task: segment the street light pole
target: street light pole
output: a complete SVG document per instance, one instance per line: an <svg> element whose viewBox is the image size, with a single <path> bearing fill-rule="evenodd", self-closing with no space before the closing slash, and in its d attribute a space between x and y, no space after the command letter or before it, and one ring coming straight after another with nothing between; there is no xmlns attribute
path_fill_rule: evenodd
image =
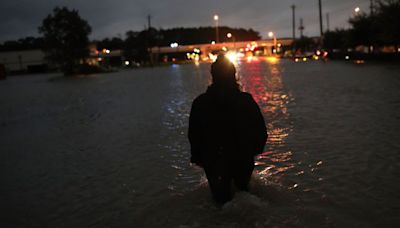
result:
<svg viewBox="0 0 400 228"><path fill-rule="evenodd" d="M274 51L276 54L277 42L276 36L272 31L268 33L268 36L271 38L273 38L274 46Z"/></svg>
<svg viewBox="0 0 400 228"><path fill-rule="evenodd" d="M233 33L227 33L227 38L232 38L233 44L233 48L236 52L235 38L236 37L231 34Z"/></svg>
<svg viewBox="0 0 400 228"><path fill-rule="evenodd" d="M322 38L323 34L323 30L322 17L322 9L321 0L317 1L319 2L319 13L320 29L320 35Z"/></svg>
<svg viewBox="0 0 400 228"><path fill-rule="evenodd" d="M370 0L370 15L372 16L374 12L373 13L374 9L373 0Z"/></svg>
<svg viewBox="0 0 400 228"><path fill-rule="evenodd" d="M292 10L292 38L294 42L295 38L295 29L296 31L295 26L296 28L295 23L295 10L296 6L294 4L291 6Z"/></svg>
<svg viewBox="0 0 400 228"><path fill-rule="evenodd" d="M215 26L216 30L216 43L219 43L219 30L218 25L219 17L218 15L214 15Z"/></svg>

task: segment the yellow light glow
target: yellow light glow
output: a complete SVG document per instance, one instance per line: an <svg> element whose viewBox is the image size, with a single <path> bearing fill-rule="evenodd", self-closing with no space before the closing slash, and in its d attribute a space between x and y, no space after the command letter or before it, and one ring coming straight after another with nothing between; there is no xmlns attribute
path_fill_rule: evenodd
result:
<svg viewBox="0 0 400 228"><path fill-rule="evenodd" d="M272 31L268 33L268 35L271 39L274 35L274 34Z"/></svg>
<svg viewBox="0 0 400 228"><path fill-rule="evenodd" d="M295 58L295 62L299 62L299 59L297 58Z"/></svg>
<svg viewBox="0 0 400 228"><path fill-rule="evenodd" d="M218 15L214 15L213 19L214 17L214 20L218 21L216 20L219 20L219 16Z"/></svg>
<svg viewBox="0 0 400 228"><path fill-rule="evenodd" d="M232 63L236 63L237 58L237 54L234 52L229 52L224 55L230 60L228 61L231 61Z"/></svg>
<svg viewBox="0 0 400 228"><path fill-rule="evenodd" d="M303 61L307 61L307 58L305 57L304 56Z"/></svg>
<svg viewBox="0 0 400 228"><path fill-rule="evenodd" d="M213 62L215 62L217 58L217 55L213 55L212 53L209 53L209 59Z"/></svg>
<svg viewBox="0 0 400 228"><path fill-rule="evenodd" d="M223 51L227 51L227 49L225 46L223 47L222 48Z"/></svg>
<svg viewBox="0 0 400 228"><path fill-rule="evenodd" d="M268 56L270 57L266 57L267 62L272 63L270 64L275 64L279 62L279 58L274 56Z"/></svg>
<svg viewBox="0 0 400 228"><path fill-rule="evenodd" d="M127 66L131 63L129 61L125 61L125 65Z"/></svg>
<svg viewBox="0 0 400 228"><path fill-rule="evenodd" d="M215 41L212 41L211 44L214 45L215 45Z"/></svg>
<svg viewBox="0 0 400 228"><path fill-rule="evenodd" d="M232 36L232 34L231 33L227 33L227 38L231 38Z"/></svg>
<svg viewBox="0 0 400 228"><path fill-rule="evenodd" d="M236 53L236 56L239 58L241 58L245 56L245 54L240 52Z"/></svg>

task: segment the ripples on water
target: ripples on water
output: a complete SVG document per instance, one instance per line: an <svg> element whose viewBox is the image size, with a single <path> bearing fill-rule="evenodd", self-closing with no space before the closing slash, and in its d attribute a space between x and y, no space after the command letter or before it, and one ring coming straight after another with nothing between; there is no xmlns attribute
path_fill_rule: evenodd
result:
<svg viewBox="0 0 400 228"><path fill-rule="evenodd" d="M72 79L47 81L45 76L14 78L0 83L1 118L2 166L3 193L1 198L8 213L2 223L9 227L34 227L48 225L55 227L252 227L374 227L378 226L395 227L399 211L398 180L400 139L398 135L400 106L399 94L400 78L398 66L359 66L343 63L296 63L266 58L236 64L243 90L251 93L259 105L266 120L269 136L264 152L257 158L251 193L238 193L233 201L218 209L214 205L202 170L189 165L190 147L186 135L190 107L194 98L205 91L210 81L209 64L185 65L130 71Z"/></svg>
<svg viewBox="0 0 400 228"><path fill-rule="evenodd" d="M363 101L354 107L360 97L366 94L353 94L368 89L378 97L365 98L361 99L380 99L379 88L373 86L365 88L365 82L356 84L363 76L365 80L377 80L374 73L367 74L361 66L345 65L338 63L323 64L318 62L307 65L266 59L257 59L249 63L238 63L237 68L243 90L251 93L260 106L267 123L269 137L264 153L257 157L254 176L252 195L239 195L237 201L232 202L231 207L242 207L247 202L252 202L252 213L242 211L242 215L237 215L230 208L216 213L209 209L196 211L199 215L194 223L188 222L189 226L212 226L208 221L223 221L217 227L228 227L234 225L241 227L261 227L266 226L289 227L373 226L369 218L362 215L364 213L373 216L381 215L374 206L387 207L380 201L372 202L366 195L372 196L375 192L366 193L373 187L364 185L358 186L352 179L348 180L344 177L352 174L352 170L365 165L363 157L368 155L363 152L368 149L356 143L350 145L344 137L335 138L339 131L349 135L355 129L340 115L353 115L359 112L356 108L365 108ZM208 192L205 179L201 171L189 166L182 158L188 158L188 148L178 147L176 151L183 149L184 153L172 162L177 171L176 183L172 184L176 192L182 192L183 202L204 197ZM204 90L209 81L202 79L203 88L194 89L187 85L178 94L191 98L181 103L173 102L169 104L187 114L190 109L190 101ZM393 224L395 217L389 215L375 224ZM202 65L196 67L196 72L200 71L203 76L209 78L207 66ZM353 151L342 161L343 145ZM231 220L223 216L227 214L237 219ZM340 77L335 74L338 69L343 73ZM344 109L339 113L335 113L342 105ZM363 140L358 136L353 136L353 140ZM204 206L204 202L200 200L195 203ZM388 210L389 214L394 215L395 211ZM391 141L394 142L396 136L392 135ZM198 183L197 188L192 188L194 183ZM355 163L349 164L353 156ZM357 196L363 191L364 197ZM182 215L187 207L182 207ZM183 129L187 128L185 120ZM361 112L358 117L366 114ZM175 114L171 116L179 119ZM171 120L173 124L177 120ZM394 72L389 70L389 74ZM347 99L357 99L352 101Z"/></svg>

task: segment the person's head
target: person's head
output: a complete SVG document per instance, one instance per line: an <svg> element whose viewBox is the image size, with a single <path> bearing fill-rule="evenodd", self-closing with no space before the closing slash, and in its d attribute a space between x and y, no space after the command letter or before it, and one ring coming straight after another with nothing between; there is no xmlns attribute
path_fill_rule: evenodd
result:
<svg viewBox="0 0 400 228"><path fill-rule="evenodd" d="M226 88L239 88L236 77L236 71L235 67L224 54L219 54L216 60L211 66L211 72L213 85Z"/></svg>

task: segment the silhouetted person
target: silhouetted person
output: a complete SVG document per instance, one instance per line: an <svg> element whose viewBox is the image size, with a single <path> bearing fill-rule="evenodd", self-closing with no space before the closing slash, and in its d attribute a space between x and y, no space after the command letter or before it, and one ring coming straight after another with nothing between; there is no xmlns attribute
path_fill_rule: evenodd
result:
<svg viewBox="0 0 400 228"><path fill-rule="evenodd" d="M263 117L257 104L249 93L241 92L235 76L236 70L233 64L223 55L219 55L216 62L211 65L212 83L204 94L202 94L193 101L189 123L189 139L191 146L191 162L204 168L214 200L219 203L225 203L233 198L233 194L232 181L237 189L243 191L248 191L248 186L254 166L254 156L258 154L262 153L267 137L267 131Z"/></svg>

